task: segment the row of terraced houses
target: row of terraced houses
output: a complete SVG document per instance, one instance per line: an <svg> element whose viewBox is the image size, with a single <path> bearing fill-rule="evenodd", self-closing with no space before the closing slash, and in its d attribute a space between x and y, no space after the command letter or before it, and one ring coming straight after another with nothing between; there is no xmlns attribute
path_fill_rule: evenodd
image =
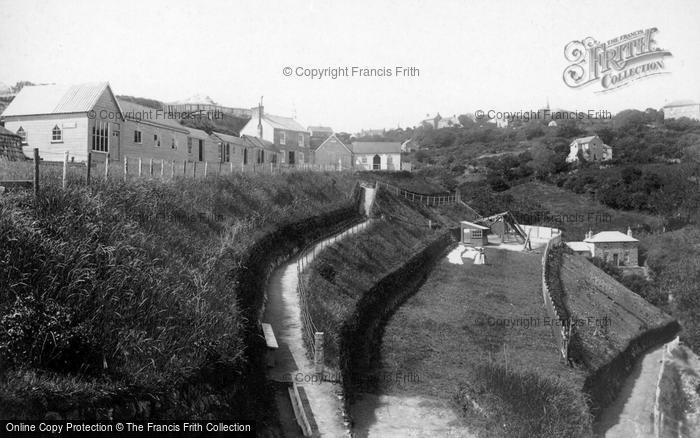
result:
<svg viewBox="0 0 700 438"><path fill-rule="evenodd" d="M354 168L365 170L401 170L401 143L358 143L342 144L329 128L317 127L305 128L293 118L268 114L261 105L248 111L250 117L237 134L204 131L184 126L180 122L184 115L169 109L154 109L115 96L109 84L105 82L64 86L57 85L25 86L0 115L5 128L18 136L25 154L29 156L31 149L38 148L42 159L50 161L62 161L67 150L71 162L85 162L89 152L99 161L101 157L108 156L110 160L121 160L125 157L135 157L182 161L199 161L231 163L237 166L258 165L296 166L312 163L328 165L343 169Z"/></svg>

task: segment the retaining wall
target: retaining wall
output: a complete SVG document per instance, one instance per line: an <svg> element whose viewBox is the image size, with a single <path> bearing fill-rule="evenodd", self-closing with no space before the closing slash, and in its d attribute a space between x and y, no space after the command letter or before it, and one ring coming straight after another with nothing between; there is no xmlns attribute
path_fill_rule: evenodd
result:
<svg viewBox="0 0 700 438"><path fill-rule="evenodd" d="M370 389L376 382L371 381L372 371L378 365L379 349L386 320L407 298L416 292L426 279L435 263L455 241L453 231L447 231L425 249L415 255L402 266L380 280L360 298L353 313L346 320L340 330L340 366L343 379L343 387L347 405L351 403L357 393Z"/></svg>

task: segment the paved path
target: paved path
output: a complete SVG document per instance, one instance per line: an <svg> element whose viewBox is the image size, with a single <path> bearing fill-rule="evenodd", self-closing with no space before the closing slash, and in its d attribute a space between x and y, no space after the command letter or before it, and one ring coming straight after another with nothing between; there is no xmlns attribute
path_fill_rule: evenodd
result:
<svg viewBox="0 0 700 438"><path fill-rule="evenodd" d="M304 266L308 265L321 250L335 241L347 237L364 229L370 222L366 221L360 224L322 241L315 245L305 253L291 259L272 272L267 287L267 300L262 322L270 323L280 348L275 352L275 366L268 369L268 378L277 382L296 382L303 387L308 399L312 416L318 428L318 435L331 438L350 436L347 427L343 422L343 404L340 386L334 383L318 381L313 364L309 357L303 340L300 301L297 290L298 280L297 265L304 259ZM288 414L288 400L278 396L277 400L282 418L279 420L289 435L299 434L300 430ZM365 189L365 205L368 212L374 197L374 189Z"/></svg>
<svg viewBox="0 0 700 438"><path fill-rule="evenodd" d="M635 364L615 400L602 414L597 429L607 438L637 438L654 437L654 406L656 399L657 385L667 343L646 353L644 357Z"/></svg>
<svg viewBox="0 0 700 438"><path fill-rule="evenodd" d="M355 422L354 432L357 438L469 438L476 437L460 424L460 420L449 405L444 401L429 397L362 394L352 408L353 418Z"/></svg>

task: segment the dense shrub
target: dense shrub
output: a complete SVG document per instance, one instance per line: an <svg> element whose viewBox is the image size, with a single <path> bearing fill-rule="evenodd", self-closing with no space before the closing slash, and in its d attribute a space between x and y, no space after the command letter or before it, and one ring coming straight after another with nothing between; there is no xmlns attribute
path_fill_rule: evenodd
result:
<svg viewBox="0 0 700 438"><path fill-rule="evenodd" d="M547 378L535 373L509 369L501 364L488 362L474 367L474 377L471 385L460 384L454 395L455 404L460 408L470 423L477 424L486 437L551 437L555 436L578 437L589 437L592 432L592 420L585 399L577 389L556 378Z"/></svg>

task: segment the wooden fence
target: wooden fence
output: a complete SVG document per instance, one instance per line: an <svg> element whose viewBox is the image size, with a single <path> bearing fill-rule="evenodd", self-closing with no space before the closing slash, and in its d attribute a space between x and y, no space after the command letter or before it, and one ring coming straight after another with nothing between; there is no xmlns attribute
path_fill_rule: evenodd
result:
<svg viewBox="0 0 700 438"><path fill-rule="evenodd" d="M33 160L21 162L0 162L0 186L10 189L15 188L34 188L35 195L39 193L40 180L52 183L58 179L64 189L71 182L80 181L88 185L95 180L113 180L120 179L124 181L134 180L138 178L172 180L178 177L195 178L203 178L223 176L238 173L262 173L273 174L293 172L331 172L348 171L335 165L322 165L306 163L294 165L275 163L260 163L236 164L232 162L218 162L158 159L126 156L120 161L110 160L109 155L102 152L92 151L88 154L86 162L76 163L69 161L69 152L65 152L64 161L43 161L39 155L39 151L36 147L33 152Z"/></svg>
<svg viewBox="0 0 700 438"><path fill-rule="evenodd" d="M303 273L315 258L324 248L319 244L326 242L325 246L329 246L344 238L349 235L355 234L363 230L369 226L373 219L368 219L362 222L357 223L341 232L333 232L311 242L302 248L297 264L297 289L300 301L300 310L302 322L302 334L313 355L316 366L318 372L322 373L323 359L319 354L319 333L322 336L314 322L309 311L308 302L308 291L304 282Z"/></svg>
<svg viewBox="0 0 700 438"><path fill-rule="evenodd" d="M436 206L454 204L461 202L459 189L452 193L437 195L430 195L418 193L406 190L388 183L380 181L377 181L377 188L383 186L398 196L402 196L406 199L425 204L429 206Z"/></svg>

